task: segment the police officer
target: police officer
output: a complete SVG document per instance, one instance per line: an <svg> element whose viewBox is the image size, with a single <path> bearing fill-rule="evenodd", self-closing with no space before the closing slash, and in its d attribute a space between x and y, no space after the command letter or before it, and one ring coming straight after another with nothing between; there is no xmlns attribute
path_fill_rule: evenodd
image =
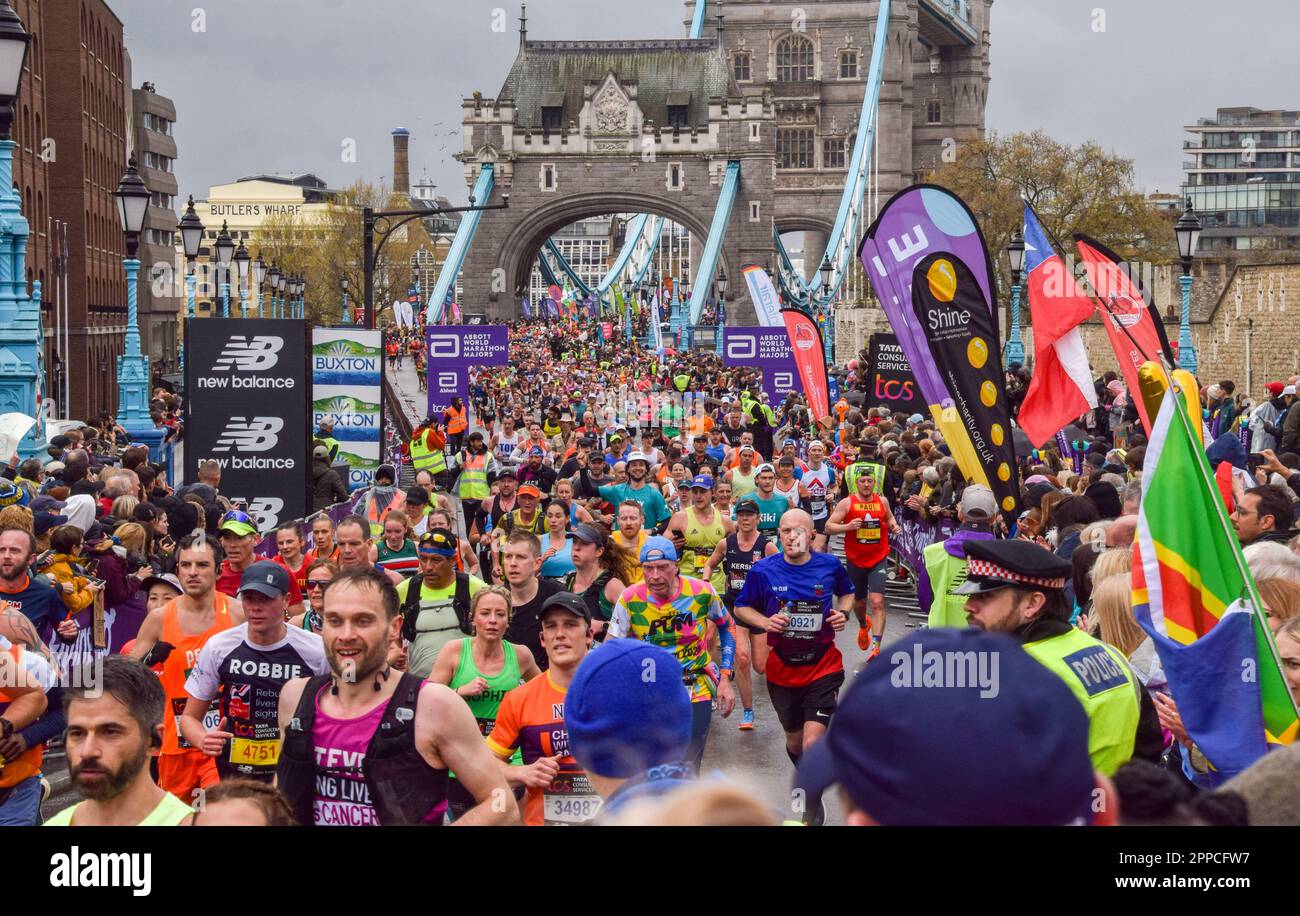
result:
<svg viewBox="0 0 1300 916"><path fill-rule="evenodd" d="M1082 705L1089 718L1089 752L1095 769L1108 776L1135 755L1158 760L1161 738L1153 704L1120 651L1070 625L1071 608L1063 591L1072 567L1045 548L1027 541L974 540L966 542L967 581L953 592L965 595L970 625L987 632L1002 632L1018 638L1026 652L1062 679Z"/></svg>

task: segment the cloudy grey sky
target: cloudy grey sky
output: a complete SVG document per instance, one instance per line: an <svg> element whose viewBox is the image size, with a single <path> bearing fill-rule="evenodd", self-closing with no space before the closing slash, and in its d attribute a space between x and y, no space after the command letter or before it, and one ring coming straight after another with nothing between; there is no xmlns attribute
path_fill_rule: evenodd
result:
<svg viewBox="0 0 1300 916"><path fill-rule="evenodd" d="M427 170L441 192L461 201L467 194L461 165L450 157L459 149L460 99L475 90L494 96L517 52L517 0L175 0L108 0L125 25L135 85L149 79L177 104L178 177L182 193L205 198L209 186L261 171L312 171L334 187L359 179L391 181L391 128L410 128L412 178ZM1223 106L1300 109L1295 57L1300 12L1291 0L1240 0L1230 5L1209 0L997 0L992 13L992 76L987 125L1001 133L1040 128L1066 142L1093 139L1135 161L1143 188L1175 191L1180 177L1182 126ZM683 37L684 4L673 0L533 0L529 5L529 36L536 39ZM494 10L504 6L509 21L505 33L493 32ZM342 162L344 140L356 140L356 162ZM1105 31L1094 31L1094 10L1105 10ZM195 31L196 8L205 14L204 31ZM804 3L815 20L816 0Z"/></svg>

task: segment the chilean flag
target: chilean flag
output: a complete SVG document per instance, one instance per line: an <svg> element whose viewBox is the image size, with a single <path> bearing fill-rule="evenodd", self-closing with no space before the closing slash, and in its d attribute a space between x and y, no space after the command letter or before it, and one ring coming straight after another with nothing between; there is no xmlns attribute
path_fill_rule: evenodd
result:
<svg viewBox="0 0 1300 916"><path fill-rule="evenodd" d="M1018 423L1035 446L1041 448L1059 430L1098 404L1087 355L1078 326L1094 313L1095 303L1082 290L1050 243L1032 208L1026 202L1024 233L1028 296L1034 339L1035 362L1031 381L1018 415Z"/></svg>

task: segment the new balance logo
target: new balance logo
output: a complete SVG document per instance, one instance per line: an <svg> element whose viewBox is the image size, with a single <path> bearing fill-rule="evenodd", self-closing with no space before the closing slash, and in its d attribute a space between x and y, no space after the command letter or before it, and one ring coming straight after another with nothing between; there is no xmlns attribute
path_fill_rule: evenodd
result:
<svg viewBox="0 0 1300 916"><path fill-rule="evenodd" d="M247 512L254 519L259 531L267 531L276 527L279 522L279 514L284 510L284 500L276 497L257 497L248 505Z"/></svg>
<svg viewBox="0 0 1300 916"><path fill-rule="evenodd" d="M278 433L284 428L284 420L279 417L254 417L250 420L239 415L231 418L213 448L213 452L222 453L234 449L241 452L258 452L267 451L275 447L278 442Z"/></svg>
<svg viewBox="0 0 1300 916"><path fill-rule="evenodd" d="M259 335L249 338L242 335L233 335L214 364L213 372L223 372L235 369L242 371L265 371L275 366L278 361L278 353L284 346L283 338L276 336Z"/></svg>

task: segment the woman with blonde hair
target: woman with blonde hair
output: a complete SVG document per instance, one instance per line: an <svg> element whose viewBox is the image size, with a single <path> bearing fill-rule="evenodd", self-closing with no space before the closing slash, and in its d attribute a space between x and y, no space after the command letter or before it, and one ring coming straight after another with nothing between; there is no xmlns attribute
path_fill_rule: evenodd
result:
<svg viewBox="0 0 1300 916"><path fill-rule="evenodd" d="M109 514L113 519L126 520L132 520L134 512L140 501L137 497L128 495L118 496L111 504Z"/></svg>
<svg viewBox="0 0 1300 916"><path fill-rule="evenodd" d="M1258 578L1256 584L1270 628L1276 634L1283 625L1294 618L1300 617L1300 584L1289 578L1274 577Z"/></svg>
<svg viewBox="0 0 1300 916"><path fill-rule="evenodd" d="M1143 686L1153 691L1164 688L1167 682L1152 640L1137 622L1132 609L1130 576L1125 572L1098 580L1093 593L1093 618L1097 623L1101 640L1115 647L1125 654Z"/></svg>
<svg viewBox="0 0 1300 916"><path fill-rule="evenodd" d="M448 686L465 700L485 737L492 732L502 699L510 691L541 673L530 648L504 640L513 612L509 588L498 585L488 585L476 592L470 601L470 615L474 636L451 640L442 647L427 680ZM448 783L448 805L453 821L476 804L473 796L452 777ZM522 765L522 757L518 752L510 764Z"/></svg>

